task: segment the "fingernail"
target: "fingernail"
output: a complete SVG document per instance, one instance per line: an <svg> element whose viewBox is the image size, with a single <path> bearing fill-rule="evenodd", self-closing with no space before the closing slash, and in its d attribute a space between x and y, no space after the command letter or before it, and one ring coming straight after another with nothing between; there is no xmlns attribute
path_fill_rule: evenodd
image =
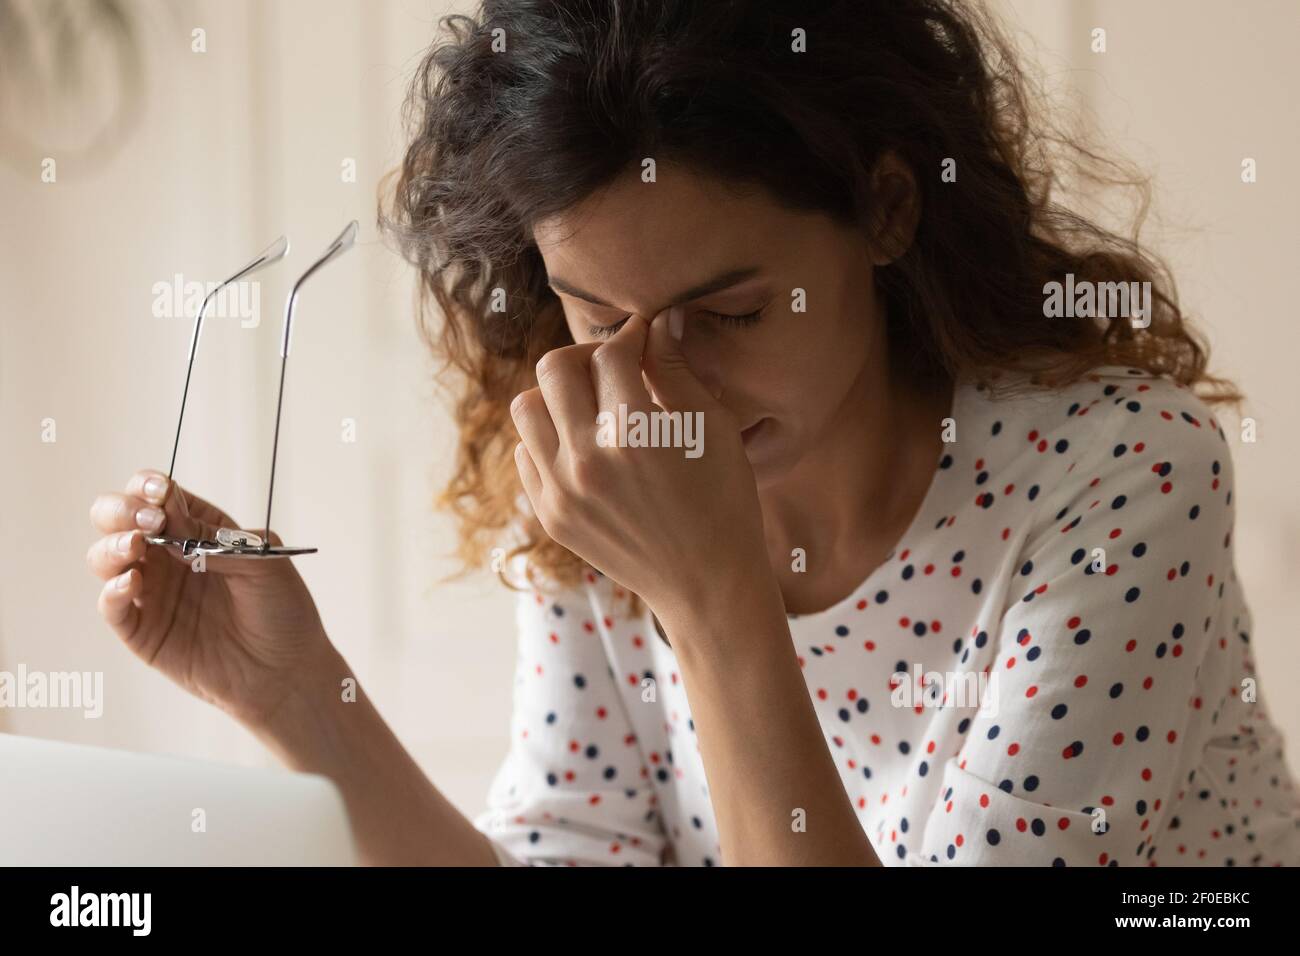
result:
<svg viewBox="0 0 1300 956"><path fill-rule="evenodd" d="M157 502L162 502L167 488L167 483L166 479L159 477L151 477L144 483L143 490L146 497Z"/></svg>
<svg viewBox="0 0 1300 956"><path fill-rule="evenodd" d="M126 553L130 551L134 536L134 532L124 532L117 537L116 544L116 550L122 553Z"/></svg>
<svg viewBox="0 0 1300 956"><path fill-rule="evenodd" d="M678 341L682 340L684 329L684 309L680 306L675 306L670 309L668 317L669 331L672 338Z"/></svg>
<svg viewBox="0 0 1300 956"><path fill-rule="evenodd" d="M161 527L164 517L163 512L157 508L147 507L139 510L136 514L136 521L139 526L148 530L156 530Z"/></svg>
<svg viewBox="0 0 1300 956"><path fill-rule="evenodd" d="M129 587L131 576L131 572L127 571L116 578L114 582L115 588L119 590L125 590Z"/></svg>

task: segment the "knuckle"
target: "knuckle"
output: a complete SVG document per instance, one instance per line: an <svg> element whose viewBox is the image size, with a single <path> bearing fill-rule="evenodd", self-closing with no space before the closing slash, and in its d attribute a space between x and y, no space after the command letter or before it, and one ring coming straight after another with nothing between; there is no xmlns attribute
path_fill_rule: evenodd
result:
<svg viewBox="0 0 1300 956"><path fill-rule="evenodd" d="M570 466L570 483L581 494L599 494L607 485L608 468L602 456L590 454L579 454L572 458Z"/></svg>
<svg viewBox="0 0 1300 956"><path fill-rule="evenodd" d="M574 509L571 501L566 495L550 495L542 503L538 516L548 534L559 543L571 537L574 525Z"/></svg>
<svg viewBox="0 0 1300 956"><path fill-rule="evenodd" d="M525 417L530 414L530 408L536 396L536 389L528 389L517 394L510 404L510 412L513 418L517 419Z"/></svg>
<svg viewBox="0 0 1300 956"><path fill-rule="evenodd" d="M125 500L120 494L100 494L91 505L90 514L92 524L102 531L111 531L126 515Z"/></svg>
<svg viewBox="0 0 1300 956"><path fill-rule="evenodd" d="M555 379L560 373L562 362L559 350L553 350L544 354L537 362L535 368L535 375L539 384Z"/></svg>
<svg viewBox="0 0 1300 956"><path fill-rule="evenodd" d="M577 365L586 350L584 346L572 345L553 349L543 354L536 364L535 371L538 383L557 384Z"/></svg>
<svg viewBox="0 0 1300 956"><path fill-rule="evenodd" d="M107 611L111 605L112 598L117 590L119 590L116 586L116 576L109 576L104 581L101 587L99 603L101 612Z"/></svg>
<svg viewBox="0 0 1300 956"><path fill-rule="evenodd" d="M593 368L603 372L611 370L617 363L619 355L618 346L612 343L605 343L596 348L592 353L590 360Z"/></svg>
<svg viewBox="0 0 1300 956"><path fill-rule="evenodd" d="M647 361L652 371L664 374L671 375L690 368L689 362L683 353L672 353L668 354L657 354L647 357Z"/></svg>

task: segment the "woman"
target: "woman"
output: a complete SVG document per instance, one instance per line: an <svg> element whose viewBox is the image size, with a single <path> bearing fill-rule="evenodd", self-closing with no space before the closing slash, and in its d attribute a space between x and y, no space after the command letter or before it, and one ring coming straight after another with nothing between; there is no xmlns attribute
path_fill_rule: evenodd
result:
<svg viewBox="0 0 1300 956"><path fill-rule="evenodd" d="M383 221L419 270L430 309L429 341L458 374L459 467L445 497L459 516L467 565L504 557L521 597L512 746L481 817L467 821L426 780L366 699L339 701L348 673L289 562L211 562L205 575L142 543L143 530L209 536L230 517L148 471L93 506L103 538L90 551L104 617L138 655L251 728L291 767L328 774L341 786L364 857L372 863L1242 865L1298 862L1297 801L1279 737L1256 692L1248 613L1233 569L1231 444L1207 405L1236 395L1206 371L1206 352L1179 312L1169 280L1142 248L1057 205L1050 175L1066 161L1105 180L1120 173L1037 122L1011 50L979 8L946 0L800 3L496 1L475 19L451 18L411 88L412 139Z"/></svg>

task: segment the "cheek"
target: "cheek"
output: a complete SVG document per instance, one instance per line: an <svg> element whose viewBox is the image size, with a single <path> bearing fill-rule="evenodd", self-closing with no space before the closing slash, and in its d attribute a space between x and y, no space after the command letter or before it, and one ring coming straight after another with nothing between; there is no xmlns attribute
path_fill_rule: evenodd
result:
<svg viewBox="0 0 1300 956"><path fill-rule="evenodd" d="M845 321L816 316L808 313L794 313L782 317L768 328L751 330L744 347L736 349L725 371L729 391L740 391L771 412L785 411L803 419L820 419L826 410L835 407L855 383L873 356L871 329L868 317L862 316Z"/></svg>

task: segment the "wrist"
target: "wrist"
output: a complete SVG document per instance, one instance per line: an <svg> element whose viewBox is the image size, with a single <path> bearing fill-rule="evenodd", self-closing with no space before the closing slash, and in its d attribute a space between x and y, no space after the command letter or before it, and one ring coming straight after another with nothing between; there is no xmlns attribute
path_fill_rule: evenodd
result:
<svg viewBox="0 0 1300 956"><path fill-rule="evenodd" d="M322 770L327 762L325 750L336 736L330 729L343 715L341 708L363 706L361 690L344 659L331 644L327 650L309 662L295 669L282 679L282 692L272 706L256 713L238 717L241 723L292 769Z"/></svg>
<svg viewBox="0 0 1300 956"><path fill-rule="evenodd" d="M728 566L724 572L695 579L692 585L656 602L647 601L667 633L670 643L679 654L723 650L730 646L749 644L748 640L736 641L735 634L780 630L788 636L788 625L778 580L765 559L760 563Z"/></svg>

